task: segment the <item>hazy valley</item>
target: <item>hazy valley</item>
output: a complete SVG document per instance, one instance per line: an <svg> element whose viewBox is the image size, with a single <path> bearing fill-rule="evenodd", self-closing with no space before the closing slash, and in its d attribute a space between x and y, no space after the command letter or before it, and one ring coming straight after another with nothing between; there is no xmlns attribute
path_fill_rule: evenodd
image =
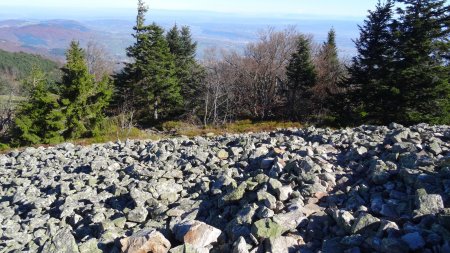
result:
<svg viewBox="0 0 450 253"><path fill-rule="evenodd" d="M152 11L148 19L159 24L167 30L176 23L180 25L189 25L192 31L193 37L198 43L197 57L201 58L205 49L214 47L221 49L242 51L247 43L256 41L258 37L258 31L270 27L280 30L290 26L295 26L300 32L313 35L316 42L320 43L325 40L329 29L333 26L338 33L337 41L338 47L342 56L347 58L355 54L355 49L352 40L358 36L357 24L363 22L355 18L341 19L336 18L322 19L312 16L292 16L280 17L244 16L229 14L206 12L182 11ZM134 17L122 16L109 16L102 19L94 19L90 17L76 16L63 19L46 20L44 15L11 20L11 16L0 13L0 49L14 52L21 51L40 54L58 60L63 60L65 50L72 39L79 40L83 47L91 40L103 46L118 62L125 59L125 48L133 43L132 28L135 24Z"/></svg>

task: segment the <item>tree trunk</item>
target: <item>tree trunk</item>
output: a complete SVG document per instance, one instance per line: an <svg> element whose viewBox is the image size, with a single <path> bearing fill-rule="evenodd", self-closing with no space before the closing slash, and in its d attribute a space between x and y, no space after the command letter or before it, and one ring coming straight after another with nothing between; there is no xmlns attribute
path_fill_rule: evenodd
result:
<svg viewBox="0 0 450 253"><path fill-rule="evenodd" d="M155 99L154 106L154 119L157 121L159 119L158 110L158 101L159 100Z"/></svg>

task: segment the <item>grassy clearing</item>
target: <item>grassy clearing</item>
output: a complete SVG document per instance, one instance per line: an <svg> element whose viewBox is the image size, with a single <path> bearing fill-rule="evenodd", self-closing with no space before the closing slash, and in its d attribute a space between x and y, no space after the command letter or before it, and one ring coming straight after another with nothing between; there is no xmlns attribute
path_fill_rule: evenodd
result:
<svg viewBox="0 0 450 253"><path fill-rule="evenodd" d="M123 129L120 127L116 118L112 118L105 121L103 128L104 130L102 135L96 137L70 140L66 140L77 145L89 145L101 143L120 141L124 141L128 139L139 140L158 140L182 135L187 137L204 136L211 134L215 135L244 133L253 132L259 132L274 131L278 129L295 128L299 128L303 126L302 124L295 122L277 122L273 121L259 122L253 122L249 120L238 121L220 126L209 126L203 127L179 121L171 121L163 123L160 127L163 131L160 133L154 133L149 131L145 131L134 127L130 129ZM6 153L14 149L5 144L0 143L0 153ZM35 145L32 147L47 147L53 145L42 144L40 145ZM25 147L17 149L21 150L26 148Z"/></svg>
<svg viewBox="0 0 450 253"><path fill-rule="evenodd" d="M119 119L116 117L110 118L105 121L102 127L102 134L91 138L87 138L74 140L68 140L74 144L85 145L89 145L99 143L103 143L113 141L124 141L128 139L143 140L157 140L162 138L166 136L161 134L157 134L142 130L135 127L128 128L124 128L120 127Z"/></svg>
<svg viewBox="0 0 450 253"><path fill-rule="evenodd" d="M172 134L173 135L182 135L190 137L199 136L210 134L218 135L230 133L233 134L240 133L255 132L274 131L278 129L295 128L299 128L303 126L303 125L297 122L277 122L273 121L257 122L253 122L250 120L242 120L220 126L211 126L201 127L191 124L183 122L177 121L170 121L163 124L162 125L163 130Z"/></svg>

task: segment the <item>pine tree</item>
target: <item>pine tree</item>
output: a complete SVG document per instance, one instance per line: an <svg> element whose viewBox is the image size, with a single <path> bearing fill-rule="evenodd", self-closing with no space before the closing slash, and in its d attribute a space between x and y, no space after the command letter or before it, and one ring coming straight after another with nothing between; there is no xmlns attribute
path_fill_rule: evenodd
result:
<svg viewBox="0 0 450 253"><path fill-rule="evenodd" d="M343 86L348 89L347 97L348 101L348 107L347 111L341 111L340 120L349 122L348 116L351 116L356 123L385 124L392 122L395 118L394 104L398 99L398 90L392 81L393 69L393 59L395 51L392 22L394 2L390 1L383 3L379 1L374 11L369 11L369 14L362 27L359 27L360 32L360 36L355 42L356 47L358 54L352 60L352 64L348 69L350 77L343 82ZM342 101L343 97L338 99Z"/></svg>
<svg viewBox="0 0 450 253"><path fill-rule="evenodd" d="M399 15L397 37L396 67L397 75L396 81L400 97L397 108L397 119L406 124L412 124L421 122L450 124L450 118L449 103L450 99L449 69L448 64L450 45L449 37L450 33L450 9L445 0L398 0L405 6L398 9L397 14Z"/></svg>
<svg viewBox="0 0 450 253"><path fill-rule="evenodd" d="M98 134L100 125L103 119L103 111L108 105L112 93L109 78L105 77L98 83L95 82L95 77L89 73L85 58L84 50L80 47L78 42L72 41L70 47L66 54L66 65L62 68L63 74L61 85L61 103L64 107L63 111L67 119L67 129L63 135L67 138L76 138L92 136Z"/></svg>
<svg viewBox="0 0 450 253"><path fill-rule="evenodd" d="M316 84L317 76L315 68L311 58L311 50L310 41L303 36L300 36L297 42L296 52L292 56L286 69L287 83L288 111L288 115L290 115L291 119L298 120L305 120L307 115L312 109L311 97L312 93L311 89Z"/></svg>
<svg viewBox="0 0 450 253"><path fill-rule="evenodd" d="M58 99L57 95L50 93L47 85L45 76L40 70L34 69L32 72L31 76L25 84L25 85L30 91L30 95L29 99L20 105L15 121L15 127L13 130L13 142L17 145L27 145L44 143L45 144L51 144L63 141L62 132L63 134L64 128L65 118L58 103Z"/></svg>

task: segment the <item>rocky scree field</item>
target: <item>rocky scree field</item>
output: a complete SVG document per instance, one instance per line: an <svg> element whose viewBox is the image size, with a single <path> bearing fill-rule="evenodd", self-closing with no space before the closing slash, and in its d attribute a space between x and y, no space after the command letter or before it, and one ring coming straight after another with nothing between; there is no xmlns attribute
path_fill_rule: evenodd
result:
<svg viewBox="0 0 450 253"><path fill-rule="evenodd" d="M450 128L446 126L431 126L422 124L407 128L397 124L386 127L365 126L336 130L311 128L283 130L276 132L219 136L213 137L179 138L157 141L128 141L124 143L110 143L85 147L65 144L49 148L30 148L0 156L0 252L90 253L103 252L232 252L236 253L257 252L299 252L304 253L413 252L450 253Z"/></svg>

